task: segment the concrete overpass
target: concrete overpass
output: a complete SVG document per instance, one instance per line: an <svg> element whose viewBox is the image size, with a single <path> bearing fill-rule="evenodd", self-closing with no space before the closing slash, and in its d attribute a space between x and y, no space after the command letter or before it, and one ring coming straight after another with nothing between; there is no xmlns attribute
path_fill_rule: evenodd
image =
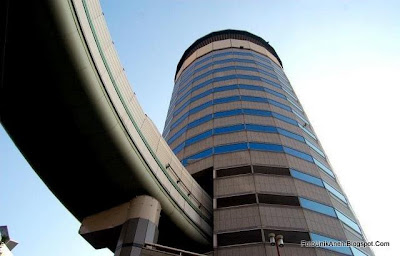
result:
<svg viewBox="0 0 400 256"><path fill-rule="evenodd" d="M180 163L154 125L141 108L120 63L106 24L99 2L94 0L49 1L29 1L20 5L14 1L4 1L1 5L2 18L0 116L2 124L28 162L49 188L76 218L81 221L87 217L124 203L139 195L147 194L157 199L161 204L162 210L159 243L190 249L204 249L211 245L212 227L212 200ZM113 230L108 234L111 242L118 238L119 230ZM114 250L116 242L99 245Z"/></svg>

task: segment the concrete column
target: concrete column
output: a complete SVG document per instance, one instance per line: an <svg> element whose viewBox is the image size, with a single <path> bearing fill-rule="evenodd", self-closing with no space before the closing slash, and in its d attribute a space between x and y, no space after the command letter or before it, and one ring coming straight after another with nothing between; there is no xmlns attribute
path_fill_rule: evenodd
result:
<svg viewBox="0 0 400 256"><path fill-rule="evenodd" d="M158 235L158 227L161 209L160 203L155 199L149 196L143 195L134 198L128 202L87 217L83 219L79 232L95 249L108 248L115 252L115 256L133 256L140 255L143 246L146 242L153 243L157 243Z"/></svg>
<svg viewBox="0 0 400 256"><path fill-rule="evenodd" d="M145 242L153 243L157 243L158 235L158 229L161 207L160 203L155 199L149 196L138 196L130 201L127 219L122 226L121 232L117 244L114 256L138 256L140 255Z"/></svg>

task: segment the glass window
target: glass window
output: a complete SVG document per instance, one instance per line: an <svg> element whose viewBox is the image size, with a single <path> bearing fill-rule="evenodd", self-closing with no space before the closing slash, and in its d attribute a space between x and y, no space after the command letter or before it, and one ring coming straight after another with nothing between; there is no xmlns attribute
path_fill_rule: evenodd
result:
<svg viewBox="0 0 400 256"><path fill-rule="evenodd" d="M282 85L282 88L285 88L291 92L294 92L292 88L289 84L289 83L281 79L278 79Z"/></svg>
<svg viewBox="0 0 400 256"><path fill-rule="evenodd" d="M333 217L337 218L334 208L324 204L318 203L314 201L309 200L301 197L299 197L300 203L303 208L311 210L317 212Z"/></svg>
<svg viewBox="0 0 400 256"><path fill-rule="evenodd" d="M265 116L269 117L272 116L272 113L269 111L253 109L243 109L243 113L248 115Z"/></svg>
<svg viewBox="0 0 400 256"><path fill-rule="evenodd" d="M279 102L269 99L268 98L268 103L275 106L286 110L292 112L292 109L288 106Z"/></svg>
<svg viewBox="0 0 400 256"><path fill-rule="evenodd" d="M293 169L290 169L290 172L293 177L300 180L316 185L322 187L324 186L322 180L318 178Z"/></svg>
<svg viewBox="0 0 400 256"><path fill-rule="evenodd" d="M252 142L249 142L249 145L250 149L257 150L266 151L279 152L283 152L283 147L282 145L272 144L268 144Z"/></svg>
<svg viewBox="0 0 400 256"><path fill-rule="evenodd" d="M187 140L186 141L186 146L188 146L199 141L212 136L212 130L209 130L205 132L197 135Z"/></svg>
<svg viewBox="0 0 400 256"><path fill-rule="evenodd" d="M275 72L285 80L288 81L288 80L281 67L276 64L277 63L271 62L272 65Z"/></svg>
<svg viewBox="0 0 400 256"><path fill-rule="evenodd" d="M282 88L280 84L279 86L279 84L268 79L262 78L261 77L261 81L262 81L271 85L278 88Z"/></svg>
<svg viewBox="0 0 400 256"><path fill-rule="evenodd" d="M187 112L184 114L179 118L171 125L171 129L175 128L176 127L182 122L189 116L189 113Z"/></svg>
<svg viewBox="0 0 400 256"><path fill-rule="evenodd" d="M187 128L185 127L183 128L177 132L172 136L171 137L168 141L168 144L170 144L183 134L186 130Z"/></svg>
<svg viewBox="0 0 400 256"><path fill-rule="evenodd" d="M301 136L297 134L293 133L281 128L277 128L278 133L287 137L298 140L298 141L305 142L305 139Z"/></svg>
<svg viewBox="0 0 400 256"><path fill-rule="evenodd" d="M218 146L214 148L214 152L215 154L219 154L231 152L239 151L248 149L247 143L236 143L238 144L233 144Z"/></svg>
<svg viewBox="0 0 400 256"><path fill-rule="evenodd" d="M304 112L300 107L300 106L297 105L294 101L289 98L286 98L292 105L296 107L299 111Z"/></svg>
<svg viewBox="0 0 400 256"><path fill-rule="evenodd" d="M263 91L264 91L264 88L260 86L250 85L244 84L240 84L238 85L240 89L250 90Z"/></svg>
<svg viewBox="0 0 400 256"><path fill-rule="evenodd" d="M263 81L276 87L280 88L282 87L278 84L274 82L264 78L257 76L256 76L238 74L236 75L232 75L217 77L210 79L195 86L190 90L187 92L182 96L180 96L176 103L177 104L184 100L185 98L193 92L210 84L214 82L225 81L239 78L241 79L254 80L259 81ZM177 94L178 96L189 87L191 83L189 83L183 87L179 90Z"/></svg>
<svg viewBox="0 0 400 256"><path fill-rule="evenodd" d="M219 118L231 116L236 115L242 114L242 110L240 109L235 109L231 110L218 112L215 112L214 115L215 118Z"/></svg>
<svg viewBox="0 0 400 256"><path fill-rule="evenodd" d="M305 143L309 146L316 152L324 158L325 158L325 156L323 152L316 146L312 143L306 139L305 138Z"/></svg>
<svg viewBox="0 0 400 256"><path fill-rule="evenodd" d="M298 124L299 127L311 137L316 140L317 140L316 136L305 128L300 124Z"/></svg>
<svg viewBox="0 0 400 256"><path fill-rule="evenodd" d="M270 70L273 71L273 68L272 67L265 64L261 62L257 61L255 61L256 64L260 66Z"/></svg>
<svg viewBox="0 0 400 256"><path fill-rule="evenodd" d="M230 196L232 197L217 198L217 208L227 207L234 206L251 204L256 203L256 198L255 194L246 194L248 195Z"/></svg>
<svg viewBox="0 0 400 256"><path fill-rule="evenodd" d="M290 173L288 168L278 167L267 166L263 166L253 165L253 167L254 173L269 174L277 175L281 175L290 176Z"/></svg>
<svg viewBox="0 0 400 256"><path fill-rule="evenodd" d="M249 56L253 56L251 52L241 51L234 51L232 52L236 55Z"/></svg>
<svg viewBox="0 0 400 256"><path fill-rule="evenodd" d="M369 256L360 250L354 247L350 247L352 252L354 256Z"/></svg>
<svg viewBox="0 0 400 256"><path fill-rule="evenodd" d="M180 89L179 89L177 94L178 96L186 90L191 84L190 82L185 85Z"/></svg>
<svg viewBox="0 0 400 256"><path fill-rule="evenodd" d="M299 197L293 196L274 195L270 194L258 194L259 202L259 203L272 204L285 205L296 206L300 206L298 198Z"/></svg>
<svg viewBox="0 0 400 256"><path fill-rule="evenodd" d="M284 97L284 95L273 90L268 88L264 88L264 89L266 92L278 97L283 99L287 99L285 95Z"/></svg>
<svg viewBox="0 0 400 256"><path fill-rule="evenodd" d="M214 88L214 92L220 92L225 91L238 89L238 85L226 85L228 86L223 86Z"/></svg>
<svg viewBox="0 0 400 256"><path fill-rule="evenodd" d="M189 90L189 91L184 94L184 95L180 97L176 100L176 104L179 104L181 102L193 92L193 90ZM179 96L179 91L178 94Z"/></svg>
<svg viewBox="0 0 400 256"><path fill-rule="evenodd" d="M254 124L246 124L246 129L250 131L266 132L271 133L277 133L278 131L276 127L272 126L266 126Z"/></svg>
<svg viewBox="0 0 400 256"><path fill-rule="evenodd" d="M290 84L290 83L287 78L284 78L284 74L283 73L278 70L280 69L274 69L274 70L278 75L278 79L281 83L287 87L292 91L293 91L293 89L291 85Z"/></svg>
<svg viewBox="0 0 400 256"><path fill-rule="evenodd" d="M246 75L241 74L237 74L237 77L236 78L240 79L253 80L258 81L262 81L262 78L258 76Z"/></svg>
<svg viewBox="0 0 400 256"><path fill-rule="evenodd" d="M236 125L222 127L218 127L213 130L209 130L203 133L193 137L186 140L185 145L186 147L194 143L212 136L213 131L215 135L246 130L259 132L270 133L278 133L288 137L296 139L302 141L302 137L296 134L290 132L283 129L272 126L268 126L253 124L240 124ZM174 134L174 138L169 139L173 142L175 138ZM177 136L180 136L179 131ZM258 149L262 151L262 148ZM290 152L290 149L286 150Z"/></svg>
<svg viewBox="0 0 400 256"><path fill-rule="evenodd" d="M265 56L257 54L257 53L252 52L252 55L253 57L263 61L270 64L271 63L270 60L265 57Z"/></svg>
<svg viewBox="0 0 400 256"><path fill-rule="evenodd" d="M227 233L218 234L217 237L218 245L221 246L225 246L239 244L255 243L262 242L262 234L260 229L256 229L258 230L243 231Z"/></svg>
<svg viewBox="0 0 400 256"><path fill-rule="evenodd" d="M335 178L335 176L333 172L327 167L317 160L318 159L313 158L314 161L317 166L322 170L332 177Z"/></svg>
<svg viewBox="0 0 400 256"><path fill-rule="evenodd" d="M244 101L255 102L259 102L266 103L269 101L265 98L252 96L241 96L241 99Z"/></svg>
<svg viewBox="0 0 400 256"><path fill-rule="evenodd" d="M298 157L307 161L312 162L313 162L313 157L303 152L287 147L283 147L285 153L289 154L293 156Z"/></svg>
<svg viewBox="0 0 400 256"><path fill-rule="evenodd" d="M323 181L325 188L334 195L345 203L347 204L347 200L346 199L341 193L324 181Z"/></svg>
<svg viewBox="0 0 400 256"><path fill-rule="evenodd" d="M272 116L278 119L291 124L296 125L298 124L297 121L294 120L290 118L277 113L273 113Z"/></svg>
<svg viewBox="0 0 400 256"><path fill-rule="evenodd" d="M287 89L284 87L280 87L282 86L278 87L281 88L283 90L289 95L296 101L298 101L295 95Z"/></svg>
<svg viewBox="0 0 400 256"><path fill-rule="evenodd" d="M191 161L195 161L211 156L213 152L213 149L211 148L209 149L208 149L193 155L189 157L188 157L182 161L182 164L185 166L191 162Z"/></svg>
<svg viewBox="0 0 400 256"><path fill-rule="evenodd" d="M181 111L189 105L190 105L191 101L188 101L186 102L180 107L175 111L174 110L173 116L174 116L178 115Z"/></svg>
<svg viewBox="0 0 400 256"><path fill-rule="evenodd" d="M342 213L340 211L336 210L335 211L336 213L338 218L344 223L350 227L357 232L361 234L362 234L361 230L358 225L357 225L355 221L352 220Z"/></svg>
<svg viewBox="0 0 400 256"><path fill-rule="evenodd" d="M195 96L191 98L190 102L194 102L209 95L213 92L213 89L210 89L206 91Z"/></svg>
<svg viewBox="0 0 400 256"><path fill-rule="evenodd" d="M213 78L212 81L215 82L225 81L229 80L236 79L238 75L228 75L226 76L222 76Z"/></svg>
<svg viewBox="0 0 400 256"><path fill-rule="evenodd" d="M184 142L180 144L174 149L173 148L173 152L176 154L180 152L184 147L185 146L185 142Z"/></svg>
<svg viewBox="0 0 400 256"><path fill-rule="evenodd" d="M234 58L232 61L239 63L255 63L255 61L253 60L248 59Z"/></svg>
<svg viewBox="0 0 400 256"><path fill-rule="evenodd" d="M240 96L233 96L229 97L226 97L222 98L214 99L214 103L216 104L227 103L236 101L240 101Z"/></svg>
<svg viewBox="0 0 400 256"><path fill-rule="evenodd" d="M236 66L236 70L249 71L259 72L259 70L257 68L244 66Z"/></svg>
<svg viewBox="0 0 400 256"><path fill-rule="evenodd" d="M215 135L222 134L226 133L246 130L253 131L269 133L278 133L288 137L296 139L302 141L302 137L296 134L287 131L283 129L272 126L266 126L254 124L237 124L239 125L235 125L223 127L219 127L214 129L214 133ZM210 136L211 136L211 130L204 133L208 133L206 137L200 137L196 136L186 141L186 146L187 146L202 139L204 139ZM192 143L192 139L194 140Z"/></svg>
<svg viewBox="0 0 400 256"><path fill-rule="evenodd" d="M194 69L194 73L196 73L205 69L213 65L214 63L215 62L211 62L209 63L204 65L200 67L195 70Z"/></svg>
<svg viewBox="0 0 400 256"><path fill-rule="evenodd" d="M190 115L196 113L213 105L213 103L214 102L210 101L208 102L207 102L191 109L188 113Z"/></svg>
<svg viewBox="0 0 400 256"><path fill-rule="evenodd" d="M209 121L212 120L212 114L208 114L210 115L207 115L188 124L187 127L189 129L190 129L197 126L201 124Z"/></svg>
<svg viewBox="0 0 400 256"><path fill-rule="evenodd" d="M245 125L244 124L241 124L237 125L223 127L219 127L214 129L214 133L217 135L218 134L222 134L231 132L240 131L245 129Z"/></svg>
<svg viewBox="0 0 400 256"><path fill-rule="evenodd" d="M290 118L280 114L273 112L264 110L254 109L243 109L243 113L249 115L264 116L268 117L272 116L278 119L291 124L301 127L296 121ZM171 129L175 128L189 116L189 114L193 114L206 108L211 106L212 102L210 101L192 109L188 112L184 114L173 123L170 128ZM242 109L233 109L233 110L217 112L214 114L214 118L219 118L242 114ZM188 124L187 128L189 129L194 127L207 121L212 119L212 115L208 115L204 117L194 121ZM279 128L279 133L285 136L304 142L304 138L301 136ZM238 99L238 95L233 97L227 97L230 99L224 98L218 99L219 102L223 102L227 99L228 102L232 100ZM259 98L257 97L253 97L241 96L247 99ZM255 126L251 128L256 129ZM258 99L263 99L262 97ZM262 131L266 131L265 129Z"/></svg>
<svg viewBox="0 0 400 256"><path fill-rule="evenodd" d="M249 115L264 116L268 117L272 116L276 117L276 118L286 122L287 120L292 125L294 120L279 114L272 112L264 110L250 109L243 109L243 113ZM234 110L224 111L214 113L214 118L220 118L242 114L242 109L232 109ZM212 119L212 115L211 114L196 120L192 122L187 125L187 129L190 129L199 125ZM283 135L294 138L299 139L299 137L292 133L288 132L284 132L284 130L279 130L282 131L282 135ZM179 125L179 123L183 121L184 119L184 115L186 119L186 114L185 114L172 125L171 128L172 129Z"/></svg>
<svg viewBox="0 0 400 256"><path fill-rule="evenodd" d="M278 77L272 73L257 69L258 68L242 66L238 66L232 65L234 66L230 66L219 68L214 69L204 73L200 75L195 77L192 81L194 82L215 73L228 71L235 70L251 71L263 73L272 77L278 79ZM232 62L230 61L234 59L226 59L228 60L224 60L224 62L220 61L223 63ZM201 69L195 71L197 72L203 69L202 67Z"/></svg>
<svg viewBox="0 0 400 256"><path fill-rule="evenodd" d="M251 173L251 166L239 166L241 167L237 167L222 169L216 170L216 176L219 177L223 177L237 175Z"/></svg>
<svg viewBox="0 0 400 256"><path fill-rule="evenodd" d="M301 119L304 123L309 124L309 123L302 115L297 112L298 111L293 110L292 112L300 119Z"/></svg>
<svg viewBox="0 0 400 256"><path fill-rule="evenodd" d="M258 72L271 77L277 79L278 79L278 76L270 72L265 71L261 69L258 69Z"/></svg>
<svg viewBox="0 0 400 256"><path fill-rule="evenodd" d="M211 70L209 71L208 71L204 73L193 78L192 81L193 82L197 81L210 75L216 72L218 72L218 70Z"/></svg>
<svg viewBox="0 0 400 256"><path fill-rule="evenodd" d="M208 85L213 84L211 83L215 80L214 79L211 79L207 80L193 87L190 91L193 92Z"/></svg>
<svg viewBox="0 0 400 256"><path fill-rule="evenodd" d="M310 233L311 239L312 241L321 242L339 242L339 240L338 240L324 236L313 233ZM322 248L329 250L345 254L346 255L352 255L351 249L348 247L339 247L331 246L327 246Z"/></svg>

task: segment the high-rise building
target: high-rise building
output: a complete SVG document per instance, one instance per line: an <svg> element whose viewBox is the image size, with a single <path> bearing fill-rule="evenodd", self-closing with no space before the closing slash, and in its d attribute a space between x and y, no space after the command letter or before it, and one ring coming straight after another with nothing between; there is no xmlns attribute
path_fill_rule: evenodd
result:
<svg viewBox="0 0 400 256"><path fill-rule="evenodd" d="M163 134L170 146L188 170L214 198L214 213L213 242L215 255L277 255L277 247L270 245L270 238L280 243L282 235L285 246L279 250L285 255L374 255L370 248L342 247L306 247L303 241L365 241L365 236L338 181L313 129L283 69L282 62L273 48L263 39L245 31L225 30L209 34L197 40L184 53L177 67L174 88Z"/></svg>

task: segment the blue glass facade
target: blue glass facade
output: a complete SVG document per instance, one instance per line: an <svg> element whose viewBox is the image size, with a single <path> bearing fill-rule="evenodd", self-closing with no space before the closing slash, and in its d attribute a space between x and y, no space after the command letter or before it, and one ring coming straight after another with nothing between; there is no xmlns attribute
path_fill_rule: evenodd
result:
<svg viewBox="0 0 400 256"><path fill-rule="evenodd" d="M268 243L260 234L272 230L288 234L293 243L300 243L300 237L310 240L330 239L340 241L356 237L360 240L364 239L363 233L340 186L314 131L288 79L283 71L282 65L274 50L266 43L255 44L253 40L223 38L201 42L197 42L186 51L178 66L174 88L163 134L166 140L186 168L196 177L210 177L213 196L216 200L214 215L215 251L224 251L227 245L251 243L251 239L226 241L226 237L235 237L239 234L253 234L255 243ZM372 254L370 249L344 248L321 248L317 249L348 255ZM285 216L287 222L279 220L279 216ZM228 222L224 216L237 220ZM216 41L222 45L214 49ZM246 221L242 220L246 214L249 214ZM297 255L303 255L300 247ZM259 212L253 216L249 213ZM332 225L328 230L326 224Z"/></svg>

